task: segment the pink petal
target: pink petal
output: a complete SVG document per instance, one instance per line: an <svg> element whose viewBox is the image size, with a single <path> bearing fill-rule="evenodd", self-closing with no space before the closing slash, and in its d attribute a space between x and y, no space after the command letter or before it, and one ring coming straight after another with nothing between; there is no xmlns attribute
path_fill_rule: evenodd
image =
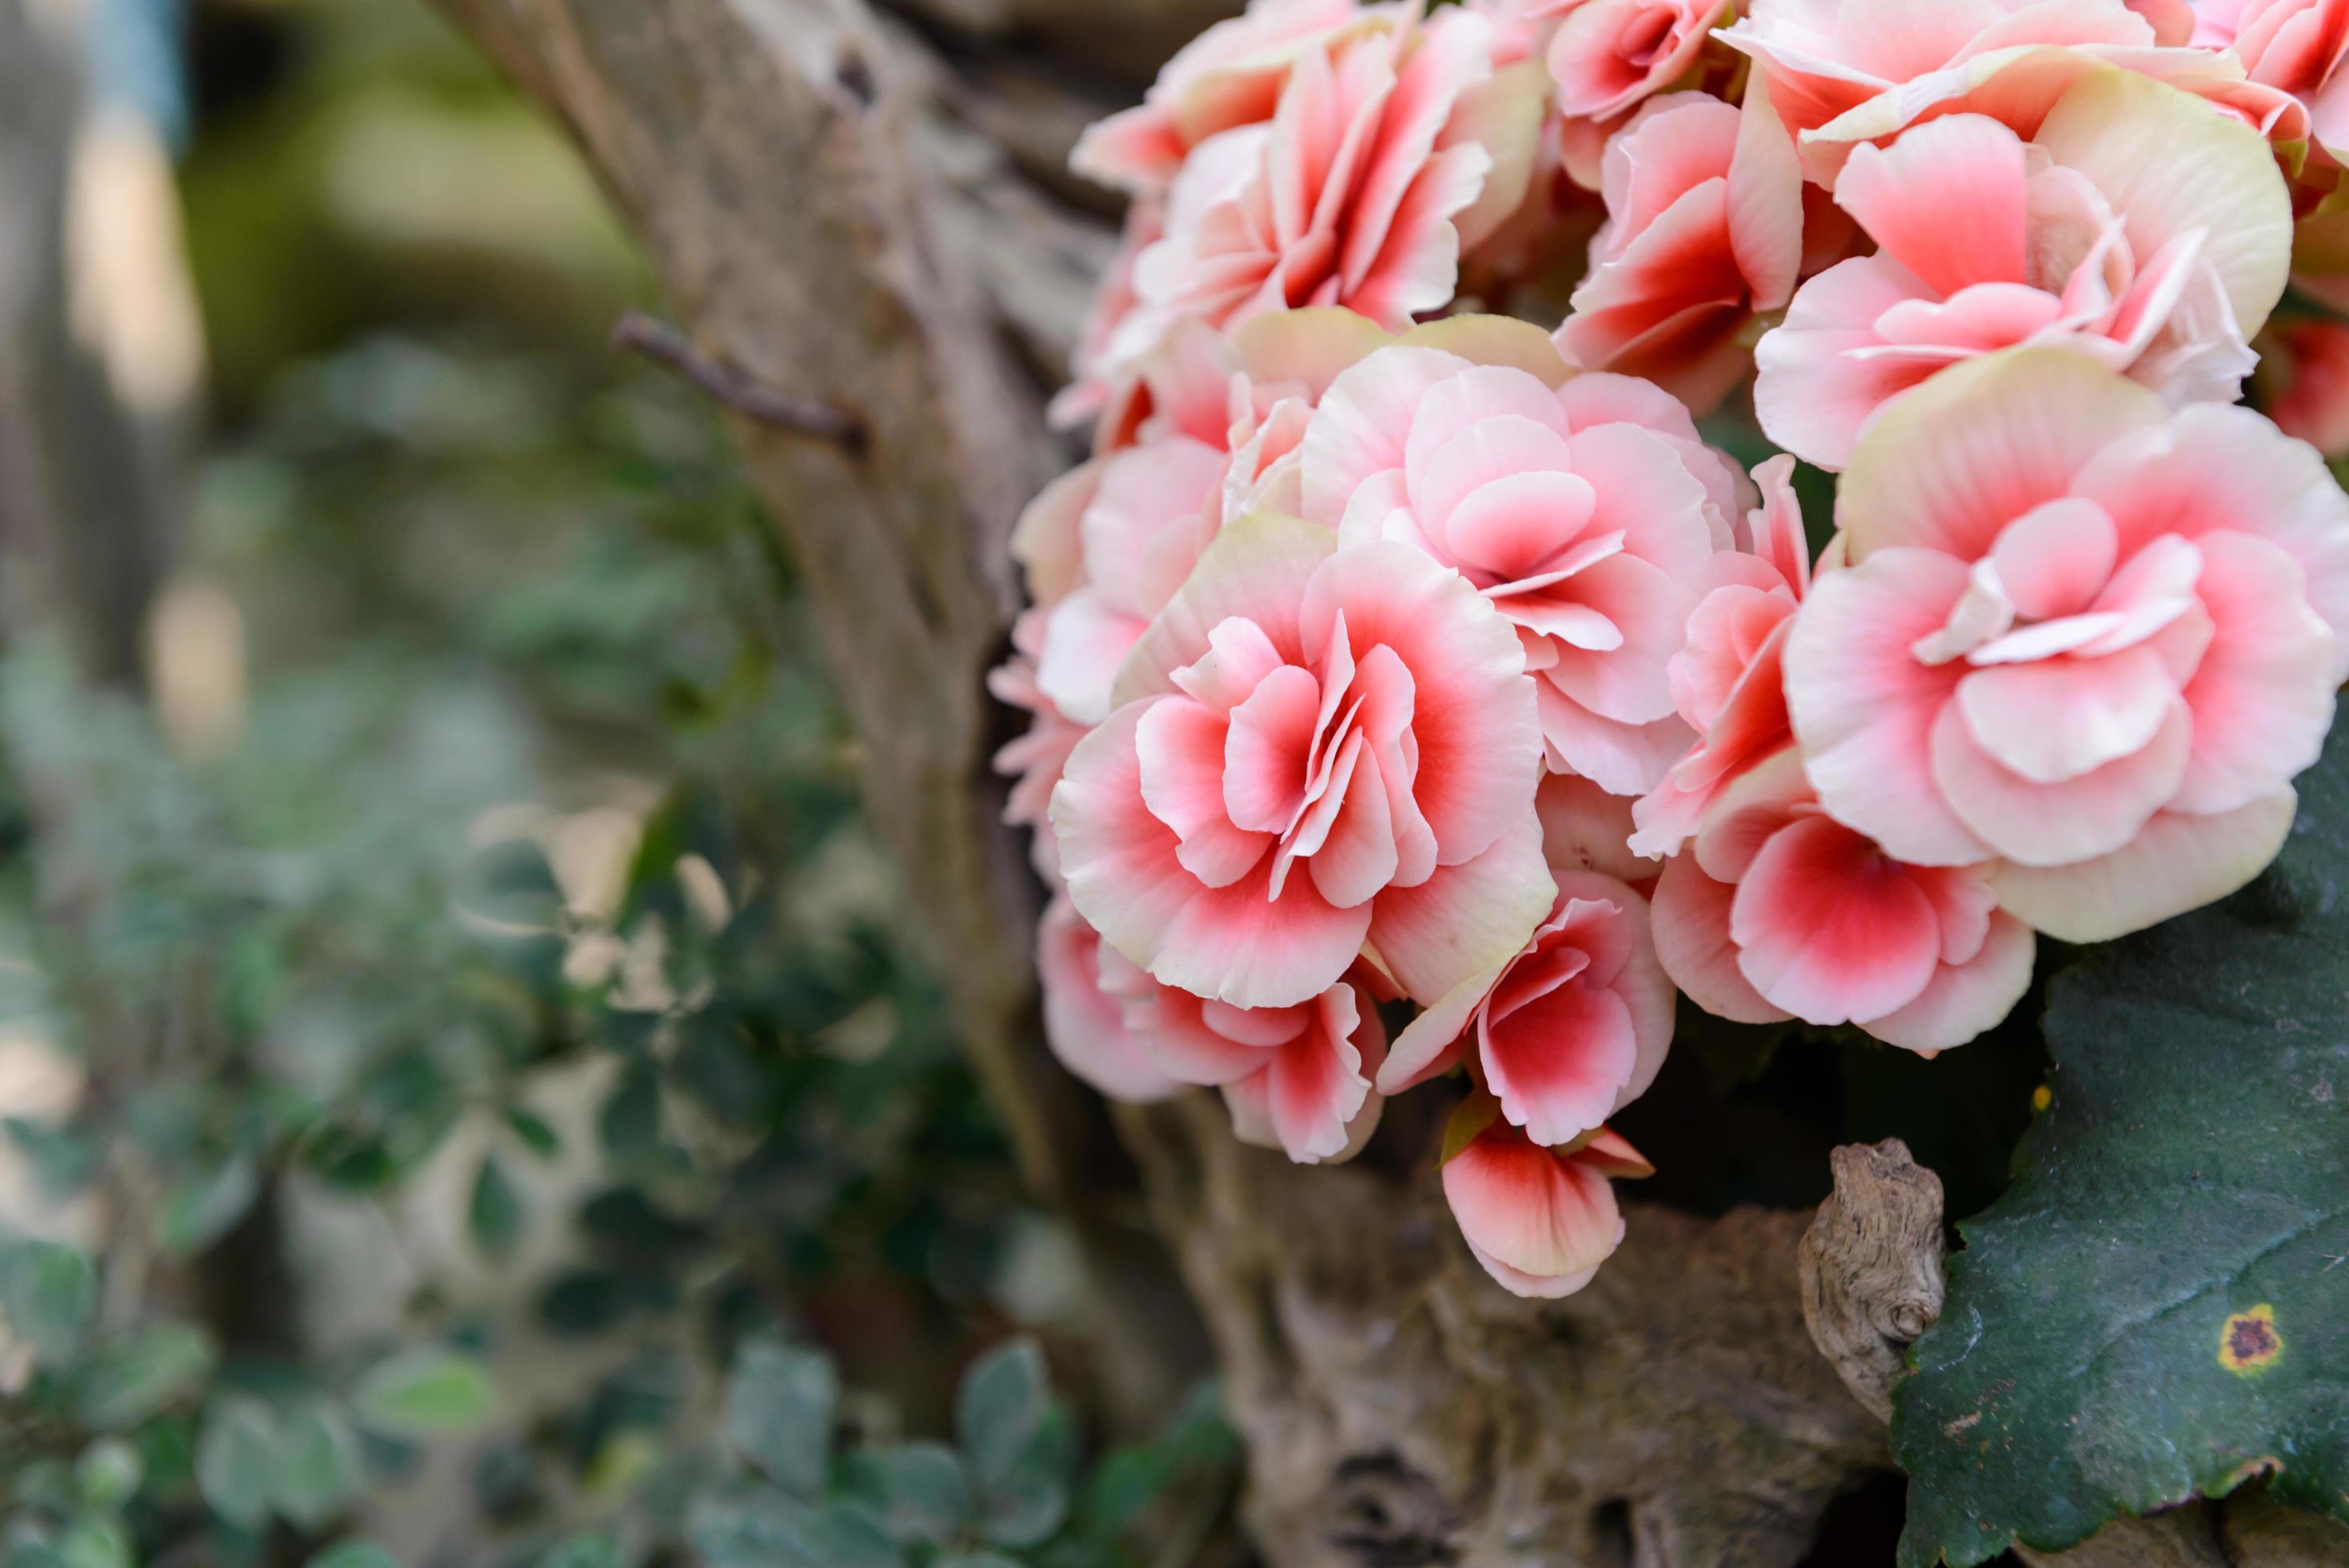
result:
<svg viewBox="0 0 2349 1568"><path fill-rule="evenodd" d="M1890 259L1872 256L1840 262L1797 289L1782 323L1763 336L1756 347L1755 411L1772 442L1831 472L1847 464L1864 428L1880 407L1930 376L1932 366L1889 360L1865 360L1853 356L1881 342L1874 325L1887 311L1904 301L1930 296L1925 285Z"/></svg>
<svg viewBox="0 0 2349 1568"><path fill-rule="evenodd" d="M1990 871L2003 908L2050 935L2074 944L2110 940L2146 928L2226 896L2250 882L2275 858L2290 831L2298 799L2289 788L2277 795L2219 816L2194 816L2167 811L2158 814L2120 850L2101 858L2045 870L2002 862Z"/></svg>
<svg viewBox="0 0 2349 1568"><path fill-rule="evenodd" d="M1569 981L1512 1014L1506 1023L1483 1029L1481 1056L1489 1087L1501 1100L1506 1117L1536 1142L1547 1146L1566 1143L1600 1123L1611 1111L1637 1061L1637 1044L1628 1006L1614 992Z"/></svg>
<svg viewBox="0 0 2349 1568"><path fill-rule="evenodd" d="M1317 732L1322 696L1318 683L1309 671L1299 665L1280 665L1263 676L1247 699L1232 709L1222 757L1220 785L1224 811L1235 827L1263 833L1284 834L1296 823L1304 807L1309 758Z"/></svg>
<svg viewBox="0 0 2349 1568"><path fill-rule="evenodd" d="M1987 858L1987 849L1942 802L1932 775L1931 736L1963 667L1920 665L1910 650L1940 629L1968 584L1964 563L1936 551L1898 548L1819 578L1795 623L1785 650L1786 693L1793 728L1806 750L1808 773L1826 810L1910 864L1963 864Z"/></svg>
<svg viewBox="0 0 2349 1568"><path fill-rule="evenodd" d="M1355 648L1391 647L1415 685L1412 734L1417 748L1416 805L1435 839L1438 862L1457 865L1486 849L1526 814L1540 770L1539 721L1521 646L1510 624L1458 574L1407 546L1376 542L1346 549L1316 573L1305 590L1299 623L1308 645L1321 646L1341 614Z"/></svg>
<svg viewBox="0 0 2349 1568"><path fill-rule="evenodd" d="M1536 682L1544 738L1553 769L1582 775L1610 793L1635 798L1655 789L1697 738L1689 726L1676 715L1645 724L1619 721L1591 712L1545 677Z"/></svg>
<svg viewBox="0 0 2349 1568"><path fill-rule="evenodd" d="M1098 964L1100 939L1064 898L1056 898L1039 923L1038 965L1043 990L1043 1016L1046 1040L1055 1057L1075 1076L1111 1099L1144 1103L1170 1097L1184 1086L1162 1069L1126 1026L1120 1004L1101 989Z"/></svg>
<svg viewBox="0 0 2349 1568"><path fill-rule="evenodd" d="M1630 799L1609 793L1589 779L1551 773L1542 780L1536 804L1543 830L1545 860L1560 878L1576 872L1592 872L1627 882L1652 878L1658 868L1627 847L1635 827Z"/></svg>
<svg viewBox="0 0 2349 1568"><path fill-rule="evenodd" d="M1860 835L1825 818L1798 820L1771 837L1747 869L1732 906L1731 931L1744 975L1768 1002L1814 1024L1829 1025L1883 1016L1912 1002L1924 990L1940 961L1942 929L1933 903L1897 862Z"/></svg>
<svg viewBox="0 0 2349 1568"><path fill-rule="evenodd" d="M2050 866L2096 858L2122 848L2175 794L2184 776L2191 745L2192 719L2182 700L2174 699L2152 740L2141 749L2061 783L2032 782L2002 766L1976 745L1956 704L1944 709L1930 738L1934 779L1949 806L1973 833L2003 857L2029 865Z"/></svg>
<svg viewBox="0 0 2349 1568"><path fill-rule="evenodd" d="M2165 662L2154 649L2142 645L2100 659L2063 657L1977 669L1959 682L1955 705L1973 742L2004 769L2034 784L2061 784L2143 749L2168 719L2178 688Z"/></svg>
<svg viewBox="0 0 2349 1568"><path fill-rule="evenodd" d="M1208 650L1194 663L1171 673L1172 685L1205 707L1226 715L1246 702L1274 672L1286 667L1281 654L1255 622L1235 616L1216 624L1208 634Z"/></svg>
<svg viewBox="0 0 2349 1568"><path fill-rule="evenodd" d="M1376 352L1339 376L1319 405L1300 451L1305 517L1333 528L1343 519L1349 499L1371 475L1404 467L1405 444L1420 403L1436 385L1467 368L1469 363L1454 355L1426 348L1398 346Z"/></svg>
<svg viewBox="0 0 2349 1568"><path fill-rule="evenodd" d="M2025 164L2023 141L2003 125L1978 116L1960 115L1917 126L1888 149L1864 145L1855 150L1836 183L1835 199L1889 255L1940 294L1953 294L1972 284L2024 282Z"/></svg>
<svg viewBox="0 0 2349 1568"><path fill-rule="evenodd" d="M1134 733L1142 797L1153 815L1181 841L1175 856L1184 868L1207 888L1224 888L1244 877L1273 846L1270 835L1235 827L1226 811L1223 792L1228 720L1187 698L1171 697L1153 703L1141 716Z"/></svg>
<svg viewBox="0 0 2349 1568"><path fill-rule="evenodd" d="M1348 1151L1350 1124L1367 1102L1371 1088L1364 1068L1375 1071L1378 1062L1367 1060L1359 1037L1381 1030L1375 1011L1360 1006L1352 986L1334 985L1312 1005L1317 1019L1295 1041L1272 1048L1267 1106L1277 1138L1293 1161L1307 1163L1336 1159Z"/></svg>
<svg viewBox="0 0 2349 1568"><path fill-rule="evenodd" d="M1386 968L1409 995L1430 1006L1477 975L1498 967L1523 947L1550 909L1556 887L1543 856L1539 823L1530 809L1482 854L1464 863L1443 866L1418 887L1390 887L1376 897L1368 939Z"/></svg>
<svg viewBox="0 0 2349 1568"><path fill-rule="evenodd" d="M1444 1165L1443 1176L1446 1200L1472 1251L1501 1284L1523 1295L1563 1295L1578 1287L1619 1245L1624 1228L1609 1181L1588 1167L1558 1157L1520 1138L1486 1134Z"/></svg>
<svg viewBox="0 0 2349 1568"><path fill-rule="evenodd" d="M1933 1052L1963 1045L2002 1021L2028 991L2035 956L2035 938L2029 925L2002 911L1990 921L1983 943L1975 957L1962 965L1941 964L1923 992L1906 1006L1878 1018L1862 1021L1860 1026L1872 1037L1908 1050Z"/></svg>
<svg viewBox="0 0 2349 1568"><path fill-rule="evenodd" d="M1260 515L1243 519L1220 531L1183 588L1151 625L1121 670L1115 698L1123 703L1179 689L1174 676L1211 652L1213 630L1233 618L1253 622L1284 663L1305 664L1307 642L1299 634L1298 608L1306 583L1335 551L1337 541L1330 530L1294 519ZM1326 628L1312 645L1317 656L1326 642Z"/></svg>
<svg viewBox="0 0 2349 1568"><path fill-rule="evenodd" d="M1732 909L1737 888L1707 876L1692 857L1683 854L1666 861L1652 901L1654 941L1661 964L1676 985L1706 1012L1737 1023L1762 1024L1784 1021L1791 1016L1768 1003L1754 987L1739 966L1737 948L1731 937Z"/></svg>
<svg viewBox="0 0 2349 1568"><path fill-rule="evenodd" d="M1268 896L1269 856L1247 877L1223 889L1208 889L1180 864L1180 841L1143 803L1135 734L1152 703L1122 707L1076 748L1052 799L1051 817L1071 901L1108 944L1164 983L1242 1006L1287 1006L1318 995L1346 971L1369 932L1370 909L1335 910L1302 878L1292 882L1278 903Z"/></svg>
<svg viewBox="0 0 2349 1568"><path fill-rule="evenodd" d="M2085 611L2111 577L2118 558L2118 537L2111 518L2093 501L2068 496L2049 502L2015 520L2000 534L1989 557L2008 599L2023 616L2043 620Z"/></svg>
<svg viewBox="0 0 2349 1568"><path fill-rule="evenodd" d="M2305 604L2299 565L2280 546L2250 535L2221 532L2204 536L2199 601L2214 624L2215 635L2184 696L2193 716L2193 753L2171 808L2200 815L2218 815L2274 795L2321 756L2335 707L2330 628Z"/></svg>

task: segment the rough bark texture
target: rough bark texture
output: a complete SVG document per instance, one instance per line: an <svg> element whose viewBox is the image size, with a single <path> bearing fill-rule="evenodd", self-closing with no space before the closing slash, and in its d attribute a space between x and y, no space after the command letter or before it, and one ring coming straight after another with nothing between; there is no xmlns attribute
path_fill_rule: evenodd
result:
<svg viewBox="0 0 2349 1568"><path fill-rule="evenodd" d="M1034 1030L1030 949L1036 894L1021 849L999 826L985 759L1000 729L980 690L1018 603L1004 544L1019 507L1060 460L1040 416L1108 242L1108 210L1059 171L1076 128L1133 90L1216 0L905 0L894 14L852 0L441 0L450 13L572 128L643 238L677 310L704 352L786 397L833 403L872 433L864 451L738 419L745 456L805 573L835 677L864 740L869 806L905 865L975 1060L1038 1188L1071 1204L1112 1295L1140 1250L1141 1204L1102 1171L1100 1111L1046 1061ZM1198 1300L1252 1457L1249 1521L1271 1563L1288 1566L1538 1563L1567 1568L1788 1568L1804 1560L1829 1502L1887 1465L1882 1426L1809 1344L1795 1255L1808 1216L1744 1209L1714 1221L1634 1207L1629 1244L1588 1292L1558 1304L1521 1303L1491 1284L1458 1242L1427 1169L1301 1169L1233 1142L1219 1103L1202 1097L1117 1118L1154 1221ZM1921 1297L1886 1236L1875 1262L1816 1253L1816 1300L1856 1326L1919 1319L1870 1295L1880 1274ZM1104 1315L1138 1361L1176 1332L1133 1290ZM1817 1227L1823 1238L1874 1222L1849 1212ZM1879 1336L1867 1365L1898 1364Z"/></svg>

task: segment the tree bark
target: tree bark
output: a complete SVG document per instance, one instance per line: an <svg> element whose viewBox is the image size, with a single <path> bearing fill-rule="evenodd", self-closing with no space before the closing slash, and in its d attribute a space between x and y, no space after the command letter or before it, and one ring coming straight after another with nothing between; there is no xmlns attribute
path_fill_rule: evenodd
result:
<svg viewBox="0 0 2349 1568"><path fill-rule="evenodd" d="M1038 1191L1070 1205L1094 1254L1138 1252L1133 1171L1104 1180L1101 1109L1048 1060L1035 1027L1030 947L1038 893L986 765L1004 725L981 691L1019 603L1005 545L1019 507L1062 460L1040 418L1108 242L1110 211L1059 172L1075 129L1121 99L1218 5L1208 0L901 0L896 13L851 0L440 0L448 13L572 129L636 229L702 354L784 399L841 409L863 436L846 444L736 415L746 461L804 572L833 676L863 739L869 809L903 862L973 1059ZM1517 1301L1482 1274L1450 1223L1430 1168L1300 1168L1233 1141L1220 1103L1205 1096L1115 1118L1150 1214L1196 1298L1252 1458L1248 1520L1268 1558L1279 1566L1538 1563L1568 1568L1789 1568L1805 1559L1835 1498L1889 1468L1882 1424L1807 1336L1795 1252L1811 1215L1744 1209L1713 1221L1635 1204L1629 1243L1586 1292L1557 1304ZM1114 1284L1112 1358L1151 1358L1174 1329ZM1876 1311L1857 1270L1837 1285L1842 1308ZM1854 1343L1880 1376L1899 1356Z"/></svg>

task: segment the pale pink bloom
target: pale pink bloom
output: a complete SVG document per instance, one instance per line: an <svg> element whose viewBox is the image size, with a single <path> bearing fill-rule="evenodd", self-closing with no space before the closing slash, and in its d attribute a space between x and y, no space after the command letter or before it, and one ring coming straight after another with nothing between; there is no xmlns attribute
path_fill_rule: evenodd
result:
<svg viewBox="0 0 2349 1568"><path fill-rule="evenodd" d="M1619 1135L1604 1129L1578 1147L1544 1149L1495 1114L1490 1125L1474 1137L1443 1166L1443 1182L1448 1205L1474 1257L1499 1283L1518 1296L1557 1299L1583 1288L1621 1242L1625 1229L1610 1181L1651 1176L1653 1168Z"/></svg>
<svg viewBox="0 0 2349 1568"><path fill-rule="evenodd" d="M1366 951L1403 992L1429 1001L1523 946L1553 896L1532 803L1542 761L1538 717L1522 649L1509 624L1458 575L1402 545L1374 542L1341 551L1332 531L1296 519L1257 513L1228 525L1123 665L1111 717L1079 745L1053 797L1051 817L1073 903L1111 944L1163 983L1243 1008L1289 1006L1322 994Z"/></svg>
<svg viewBox="0 0 2349 1568"><path fill-rule="evenodd" d="M1652 946L1648 902L1622 882L1587 872L1561 874L1552 913L1523 950L1489 972L1472 977L1422 1013L1397 1040L1376 1080L1381 1091L1391 1096L1448 1070L1465 1055L1474 1058L1474 1075L1498 1099L1505 1119L1543 1146L1565 1145L1594 1130L1651 1087L1674 1036L1675 995Z"/></svg>
<svg viewBox="0 0 2349 1568"><path fill-rule="evenodd" d="M1321 401L1300 449L1302 515L1338 527L1345 541L1396 540L1459 572L1517 628L1538 684L1544 735L1553 769L1582 773L1614 793L1634 796L1652 788L1694 737L1674 714L1666 669L1704 586L1712 556L1730 546L1744 481L1733 464L1700 443L1685 407L1653 385L1614 375L1570 376L1537 328L1484 318L1460 318L1451 337L1429 335L1379 352L1340 377Z"/></svg>
<svg viewBox="0 0 2349 1568"><path fill-rule="evenodd" d="M1242 1140L1280 1150L1301 1164L1351 1159L1374 1131L1384 1101L1371 1087L1387 1054L1384 1030L1368 987L1349 978L1310 999L1289 1006L1244 1009L1160 984L1112 953L1104 960L1104 973L1123 965L1125 978L1111 983L1128 998L1125 1020L1156 1068L1179 1081L1221 1088Z"/></svg>
<svg viewBox="0 0 2349 1568"><path fill-rule="evenodd" d="M1464 6L1485 16L1492 26L1491 55L1496 67L1524 62L1545 53L1561 0L1461 0Z"/></svg>
<svg viewBox="0 0 2349 1568"><path fill-rule="evenodd" d="M1072 1074L1109 1098L1140 1103L1164 1099L1186 1087L1184 1081L1164 1072L1128 1026L1126 1000L1105 987L1102 957L1116 961L1063 896L1055 898L1043 915L1038 933L1038 965L1042 985L1046 1042L1057 1059Z"/></svg>
<svg viewBox="0 0 2349 1568"><path fill-rule="evenodd" d="M1913 866L1984 866L2006 909L2065 941L2101 940L2153 923L2239 888L2271 859L2294 812L2292 779L2319 757L2349 656L2349 504L2314 452L2247 409L2204 404L2173 414L2144 388L2065 350L2021 350L1954 367L1889 408L1863 438L1839 490L1847 566L1817 579L1785 649L1787 703L1826 812Z"/></svg>
<svg viewBox="0 0 2349 1568"><path fill-rule="evenodd" d="M2310 443L2329 459L2349 455L2349 327L2330 320L2300 318L2273 335L2277 340L2267 365L2279 371L2283 384L2272 402L2271 416L2283 433Z"/></svg>
<svg viewBox="0 0 2349 1568"><path fill-rule="evenodd" d="M1071 364L1071 381L1050 400L1047 420L1056 428L1071 428L1091 420L1096 423L1096 453L1129 443L1141 411L1134 405L1143 390L1141 368L1134 364L1116 365L1110 359L1110 346L1119 328L1139 303L1133 278L1138 255L1164 234L1164 204L1156 198L1142 197L1129 203L1119 242L1089 304Z"/></svg>
<svg viewBox="0 0 2349 1568"><path fill-rule="evenodd" d="M1867 421L1889 402L1956 362L2017 345L2061 345L2147 385L2172 405L2234 399L2257 358L2247 345L2282 294L2290 263L2290 196L2266 145L2253 131L2152 80L2113 70L2084 78L2054 108L2031 144L1995 121L1969 114L1910 129L1888 150L1857 148L1836 189L1836 200L1882 248L1876 255L1842 263L1802 285L1785 320L1758 346L1757 415L1775 442L1825 468L1842 468Z"/></svg>
<svg viewBox="0 0 2349 1568"><path fill-rule="evenodd" d="M1765 500L1749 521L1751 553L1722 557L1716 566L1727 579L1705 596L1689 620L1686 645L1668 666L1676 710L1700 738L1657 788L1631 807L1638 830L1629 841L1632 852L1658 858L1676 853L1723 791L1740 776L1790 744L1793 738L1784 690L1783 655L1796 611L1811 583L1811 566L1800 506L1791 486L1795 459L1782 454L1755 471Z"/></svg>
<svg viewBox="0 0 2349 1568"><path fill-rule="evenodd" d="M2342 69L2349 57L2349 0L2197 0L2193 44L2234 51L2253 82L2286 92L2309 108L2313 133L2328 150L2349 149L2349 73Z"/></svg>
<svg viewBox="0 0 2349 1568"><path fill-rule="evenodd" d="M1036 684L1034 660L1041 646L1045 613L1032 608L1019 616L1013 627L1014 656L988 674L988 689L1000 702L1032 715L1029 728L998 750L991 762L996 772L1012 780L1002 818L1008 824L1031 830L1031 861L1040 875L1051 883L1059 879L1058 855L1048 819L1049 802L1069 757L1088 729L1061 715Z"/></svg>
<svg viewBox="0 0 2349 1568"><path fill-rule="evenodd" d="M1406 7L1397 4L1363 5L1355 0L1251 0L1244 15L1212 26L1170 58L1141 104L1089 127L1071 155L1071 168L1099 183L1139 194L1163 191L1195 146L1220 132L1271 119L1283 88L1299 61L1355 34L1395 26Z"/></svg>
<svg viewBox="0 0 2349 1568"><path fill-rule="evenodd" d="M1297 59L1270 121L1220 132L1194 148L1169 191L1165 237L1141 253L1133 277L1140 303L1111 336L1112 360L1139 358L1186 318L1225 330L1257 315L1307 305L1344 305L1395 331L1452 302L1463 249L1494 229L1524 200L1538 139L1544 91L1532 67L1493 69L1489 22L1476 14L1449 7L1424 20L1364 32Z"/></svg>
<svg viewBox="0 0 2349 1568"><path fill-rule="evenodd" d="M1743 775L1715 800L1690 850L1667 862L1654 899L1654 937L1661 964L1690 998L1714 1015L1753 1024L1795 1016L1820 1026L1849 1023L1889 1043L1929 1054L1966 1043L2004 1018L2028 988L2035 947L2030 926L2000 908L1992 882L1981 866L1928 867L1901 862L1819 810L1796 751L1790 748Z"/></svg>
<svg viewBox="0 0 2349 1568"><path fill-rule="evenodd" d="M1556 0L1545 12L1558 18L1547 57L1561 113L1568 119L1604 121L1620 119L1651 97L1679 83L1694 70L1714 24L1734 17L1734 5L1721 0Z"/></svg>
<svg viewBox="0 0 2349 1568"><path fill-rule="evenodd" d="M1578 290L1557 341L1569 362L1586 368L1618 371L1654 380L1702 413L1719 405L1753 362L1744 334L1756 315L1785 307L1804 262L1804 186L1793 144L1757 84L1742 110L1704 94L1677 94L1651 101L1609 143L1604 159L1603 192L1609 217L1591 246L1589 274Z"/></svg>
<svg viewBox="0 0 2349 1568"><path fill-rule="evenodd" d="M1831 186L1854 146L1886 140L1930 119L1962 112L1995 119L2028 139L2055 102L2083 77L2113 67L2170 82L2284 141L2306 135L2307 114L2288 93L2250 80L2234 57L2205 49L2158 46L2159 37L2175 36L2175 18L2163 5L2131 5L2123 0L1754 0L1747 15L1718 36L1753 57L1782 117L1798 138L1810 177Z"/></svg>

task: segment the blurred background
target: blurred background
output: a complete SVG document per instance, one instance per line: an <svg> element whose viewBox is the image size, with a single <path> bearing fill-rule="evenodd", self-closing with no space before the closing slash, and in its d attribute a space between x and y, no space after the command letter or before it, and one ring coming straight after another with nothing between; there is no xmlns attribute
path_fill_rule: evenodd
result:
<svg viewBox="0 0 2349 1568"><path fill-rule="evenodd" d="M1131 1398L1091 1374L1092 1302L1062 1223L1026 1202L905 930L899 884L857 813L852 741L814 665L792 574L698 393L606 346L614 320L653 301L644 268L570 148L417 0L0 0L0 1568L189 1564L1143 1564L1235 1561L1236 1448L1208 1383Z"/></svg>

